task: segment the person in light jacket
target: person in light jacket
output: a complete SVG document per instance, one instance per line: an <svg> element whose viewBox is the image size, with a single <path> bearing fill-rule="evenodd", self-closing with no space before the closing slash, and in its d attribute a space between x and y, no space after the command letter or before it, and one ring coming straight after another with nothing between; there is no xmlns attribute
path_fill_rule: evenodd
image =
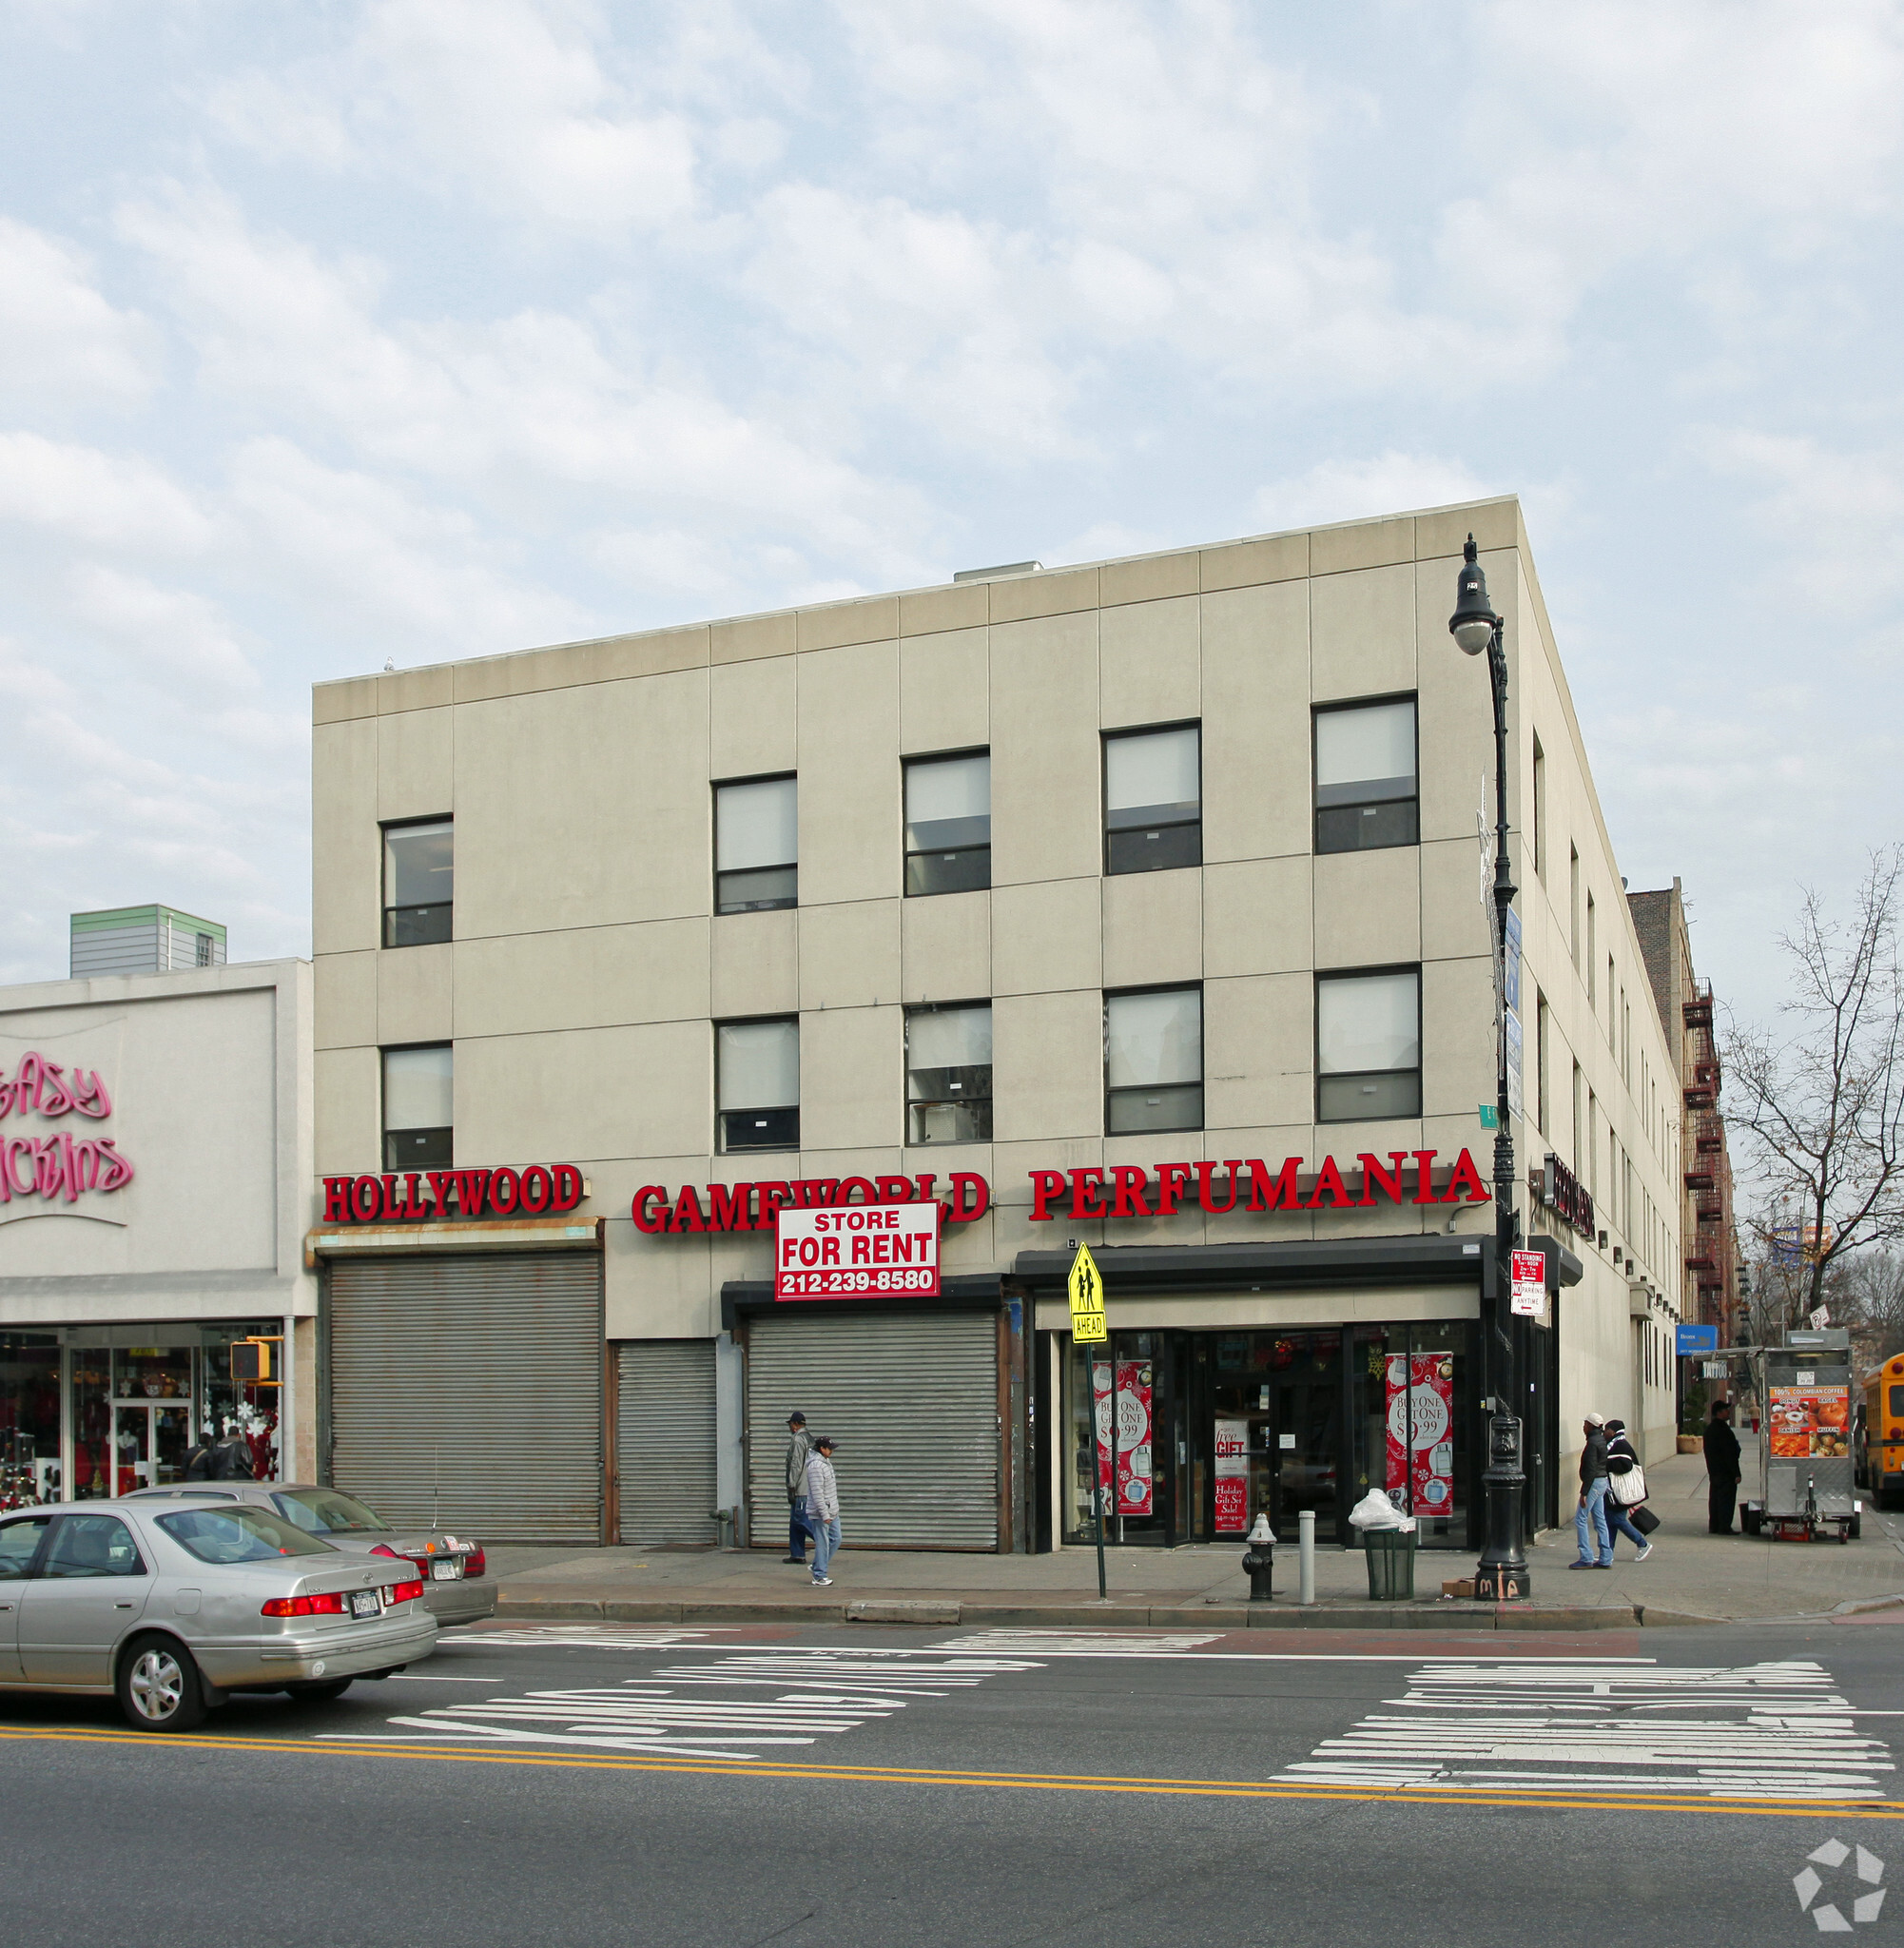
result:
<svg viewBox="0 0 1904 1948"><path fill-rule="evenodd" d="M1610 1528L1609 1552L1617 1549L1617 1537L1623 1533L1636 1544L1638 1561L1644 1561L1654 1548L1632 1520L1634 1510L1645 1505L1644 1477L1639 1454L1622 1418L1610 1417L1606 1423L1609 1487L1604 1510ZM1625 1483L1637 1469L1642 1492L1623 1503L1619 1497Z"/></svg>
<svg viewBox="0 0 1904 1948"><path fill-rule="evenodd" d="M815 1543L812 1580L816 1587L829 1586L832 1580L826 1572L831 1558L841 1546L842 1534L836 1477L830 1459L835 1443L829 1436L817 1437L806 1464L806 1513L807 1525Z"/></svg>

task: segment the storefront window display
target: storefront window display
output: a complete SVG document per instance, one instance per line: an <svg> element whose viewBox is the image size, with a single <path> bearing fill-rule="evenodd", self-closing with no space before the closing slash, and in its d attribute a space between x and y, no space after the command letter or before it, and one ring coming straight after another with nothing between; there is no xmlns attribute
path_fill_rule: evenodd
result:
<svg viewBox="0 0 1904 1948"><path fill-rule="evenodd" d="M1165 1340L1180 1335L1141 1333L1116 1334L1102 1347L1068 1346L1064 1382L1067 1455L1064 1523L1068 1540L1096 1539L1092 1490L1100 1481L1105 1488L1105 1540L1165 1546L1178 1538L1177 1471L1169 1463L1176 1392Z"/></svg>
<svg viewBox="0 0 1904 1948"><path fill-rule="evenodd" d="M1356 1500L1372 1486L1384 1491L1399 1510L1416 1516L1420 1546L1463 1547L1468 1543L1469 1432L1475 1413L1470 1366L1472 1321L1353 1328L1350 1358L1356 1394L1353 1469Z"/></svg>
<svg viewBox="0 0 1904 1948"><path fill-rule="evenodd" d="M232 1382L229 1344L252 1334L272 1336L282 1330L275 1321L73 1329L66 1333L72 1471L69 1500L101 1499L185 1480L188 1452L201 1435L239 1434L246 1442L255 1478L277 1477L279 1408L276 1388Z"/></svg>
<svg viewBox="0 0 1904 1948"><path fill-rule="evenodd" d="M60 1388L61 1350L57 1334L0 1333L0 1509L13 1509L57 1498L60 1482Z"/></svg>

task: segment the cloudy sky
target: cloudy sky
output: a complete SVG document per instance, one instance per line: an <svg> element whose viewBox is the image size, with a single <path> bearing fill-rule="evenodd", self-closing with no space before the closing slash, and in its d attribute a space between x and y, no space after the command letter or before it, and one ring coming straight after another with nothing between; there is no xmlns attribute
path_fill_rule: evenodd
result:
<svg viewBox="0 0 1904 1948"><path fill-rule="evenodd" d="M1048 564L1520 491L1622 864L1636 888L1684 876L1704 972L1755 1012L1776 994L1769 942L1803 878L1841 886L1866 847L1901 835L1899 215L1904 199L1904 8L1888 4L1523 4L883 0L618 5L550 0L0 0L0 980L64 975L68 911L160 898L229 923L234 959L307 951L307 691L312 680L946 577L955 567L1036 555Z"/></svg>

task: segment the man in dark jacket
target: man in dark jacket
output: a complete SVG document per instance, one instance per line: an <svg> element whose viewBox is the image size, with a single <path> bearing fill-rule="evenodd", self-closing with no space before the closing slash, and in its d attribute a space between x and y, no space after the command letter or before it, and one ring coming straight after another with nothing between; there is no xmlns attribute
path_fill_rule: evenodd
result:
<svg viewBox="0 0 1904 1948"><path fill-rule="evenodd" d="M1604 1431L1604 1415L1589 1412L1583 1425L1583 1443L1580 1464L1581 1490L1576 1513L1578 1559L1568 1567L1575 1569L1611 1568L1613 1562L1612 1541L1604 1508L1608 1488L1607 1445Z"/></svg>
<svg viewBox="0 0 1904 1948"><path fill-rule="evenodd" d="M810 1531L806 1517L806 1465L811 1449L804 1412L794 1412L788 1419L789 1441L786 1456L786 1485L789 1510L789 1554L784 1560L791 1564L804 1565L806 1561L806 1547Z"/></svg>
<svg viewBox="0 0 1904 1948"><path fill-rule="evenodd" d="M1720 1400L1713 1404L1710 1420L1703 1432L1703 1448L1708 1483L1708 1510L1709 1531L1716 1534L1734 1534L1732 1527L1740 1474L1740 1447L1730 1422L1730 1402Z"/></svg>

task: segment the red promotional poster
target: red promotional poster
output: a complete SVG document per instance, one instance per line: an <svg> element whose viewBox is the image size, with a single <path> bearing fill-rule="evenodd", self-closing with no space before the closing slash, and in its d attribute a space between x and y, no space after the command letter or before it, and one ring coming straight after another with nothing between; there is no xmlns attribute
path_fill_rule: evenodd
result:
<svg viewBox="0 0 1904 1948"><path fill-rule="evenodd" d="M1218 1534L1244 1534L1248 1528L1249 1424L1244 1421L1219 1419L1215 1422L1214 1459L1214 1532Z"/></svg>
<svg viewBox="0 0 1904 1948"><path fill-rule="evenodd" d="M1386 1491L1398 1509L1425 1518L1450 1514L1453 1501L1452 1356L1446 1352L1387 1357L1387 1451Z"/></svg>
<svg viewBox="0 0 1904 1948"><path fill-rule="evenodd" d="M1153 1511L1152 1438L1153 1371L1150 1361L1116 1361L1116 1512L1119 1515L1147 1515ZM1111 1412L1112 1363L1093 1362L1093 1385L1100 1487L1110 1487L1113 1453Z"/></svg>

